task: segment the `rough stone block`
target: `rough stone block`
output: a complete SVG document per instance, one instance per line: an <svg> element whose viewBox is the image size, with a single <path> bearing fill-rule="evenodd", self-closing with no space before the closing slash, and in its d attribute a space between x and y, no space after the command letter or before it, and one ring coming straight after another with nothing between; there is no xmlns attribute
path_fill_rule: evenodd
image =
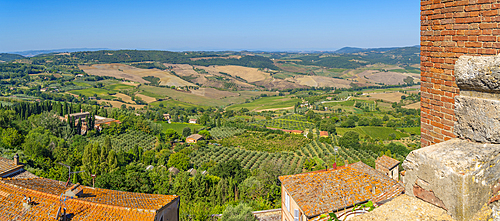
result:
<svg viewBox="0 0 500 221"><path fill-rule="evenodd" d="M457 86L462 90L467 90L500 93L500 56L462 56L455 62L455 75Z"/></svg>
<svg viewBox="0 0 500 221"><path fill-rule="evenodd" d="M454 125L454 133L459 137L469 139L480 142L496 143L500 143L500 100L487 99L465 96L455 96L455 115L457 119Z"/></svg>
<svg viewBox="0 0 500 221"><path fill-rule="evenodd" d="M409 154L403 164L404 169L406 170L404 182L405 186L405 193L411 196L417 197L442 208L446 209L451 216L458 220L469 220L493 199L496 194L496 186L500 179L500 144L482 144L459 139L454 139L413 151Z"/></svg>

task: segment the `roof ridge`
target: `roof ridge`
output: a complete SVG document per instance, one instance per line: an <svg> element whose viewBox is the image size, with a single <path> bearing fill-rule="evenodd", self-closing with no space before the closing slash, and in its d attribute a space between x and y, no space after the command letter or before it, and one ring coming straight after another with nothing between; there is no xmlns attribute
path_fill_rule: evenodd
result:
<svg viewBox="0 0 500 221"><path fill-rule="evenodd" d="M91 206L113 208L111 209L130 210L136 210L140 212L150 212L155 213L159 210L155 209L151 209L133 208L123 206L119 206L105 203L95 202L80 199L66 196L66 200L73 200L79 203L86 204ZM33 193L36 195L40 195L48 197L53 198L56 200L60 200L64 193L57 195L33 189L20 186L15 184L3 182L8 179L5 179L3 177L0 181L1 182L6 185L10 186L12 188L17 188L25 190ZM46 179L48 178L38 177L36 178L28 178L16 179L19 180L42 179ZM10 180L17 180L15 179L9 179ZM122 192L127 192L125 191L119 191ZM104 190L108 190L110 189L106 189ZM175 196L176 198L179 196ZM169 202L167 205L170 204ZM52 179L47 179L50 180ZM116 190L111 190L114 191Z"/></svg>

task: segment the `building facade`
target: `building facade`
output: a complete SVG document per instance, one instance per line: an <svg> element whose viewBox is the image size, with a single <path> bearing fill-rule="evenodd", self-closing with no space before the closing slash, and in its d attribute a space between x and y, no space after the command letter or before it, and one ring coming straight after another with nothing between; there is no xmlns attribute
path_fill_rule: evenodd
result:
<svg viewBox="0 0 500 221"><path fill-rule="evenodd" d="M399 166L400 162L399 161L385 155L382 156L377 158L375 162L375 169L384 173L395 180L399 180Z"/></svg>
<svg viewBox="0 0 500 221"><path fill-rule="evenodd" d="M351 210L354 205L358 205L371 200L375 203L381 202L398 196L404 192L403 186L395 180L361 162L355 163L337 168L284 176L280 176L282 195L282 221L296 221L321 220L323 216L333 211L340 216Z"/></svg>

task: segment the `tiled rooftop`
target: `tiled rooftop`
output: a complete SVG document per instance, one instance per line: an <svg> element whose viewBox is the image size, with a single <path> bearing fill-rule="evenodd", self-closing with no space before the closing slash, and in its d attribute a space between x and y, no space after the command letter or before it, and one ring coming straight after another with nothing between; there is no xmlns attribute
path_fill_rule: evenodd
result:
<svg viewBox="0 0 500 221"><path fill-rule="evenodd" d="M185 139L190 138L196 140L198 140L204 137L200 136L202 135L197 134L193 134L189 136Z"/></svg>
<svg viewBox="0 0 500 221"><path fill-rule="evenodd" d="M397 160L392 158L385 155L381 156L376 159L376 163L379 164L388 169L390 169L398 165L399 165L400 162Z"/></svg>
<svg viewBox="0 0 500 221"><path fill-rule="evenodd" d="M18 165L14 164L14 161L12 160L1 157L0 158L0 177L4 177L3 176L23 168L23 165Z"/></svg>
<svg viewBox="0 0 500 221"><path fill-rule="evenodd" d="M13 175L7 177L10 178L14 178L18 179L25 178L35 178L39 177L35 175L30 172L23 169L21 172L13 174Z"/></svg>
<svg viewBox="0 0 500 221"><path fill-rule="evenodd" d="M154 220L157 210L161 209L165 206L176 200L177 196L168 195L146 194L118 191L80 186L83 192L78 198L65 197L64 194L69 187L66 187L64 182L57 181L43 178L31 178L29 179L0 179L0 220L41 220L54 219L60 205L64 204L67 214L71 214L71 220ZM28 209L23 204L23 200L24 196L30 196L35 205Z"/></svg>
<svg viewBox="0 0 500 221"><path fill-rule="evenodd" d="M337 169L325 170L299 174L279 177L285 189L297 203L307 216L311 218L328 212L340 210L368 200L384 200L401 194L405 189L395 180L361 162L357 162ZM372 187L375 187L375 192L372 194Z"/></svg>

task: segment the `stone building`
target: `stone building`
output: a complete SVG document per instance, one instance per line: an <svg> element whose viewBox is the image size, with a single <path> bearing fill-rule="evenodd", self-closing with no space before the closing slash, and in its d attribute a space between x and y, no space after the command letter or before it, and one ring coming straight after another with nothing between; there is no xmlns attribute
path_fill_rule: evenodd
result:
<svg viewBox="0 0 500 221"><path fill-rule="evenodd" d="M75 121L76 123L80 118L83 122L84 121L86 117L90 116L90 113L88 112L81 112L79 113L75 113L67 115L65 115L65 119L68 120L69 118L73 118Z"/></svg>
<svg viewBox="0 0 500 221"><path fill-rule="evenodd" d="M13 160L0 157L0 220L24 220L28 221L35 220L140 220L163 221L179 221L179 197L174 195L144 194L96 188L38 177L24 169L24 165L19 160L17 153Z"/></svg>
<svg viewBox="0 0 500 221"><path fill-rule="evenodd" d="M385 155L382 156L377 158L375 162L375 169L382 172L395 180L399 180L399 169L398 167L400 163L398 160L392 158Z"/></svg>
<svg viewBox="0 0 500 221"><path fill-rule="evenodd" d="M280 176L282 197L282 212L281 216L283 221L302 220L302 221L313 220L319 220L324 215L334 211L340 217L349 216L354 205L363 203L371 200L375 203L382 203L403 193L403 188L401 184L382 173L361 162L357 162L346 166L324 170L285 176Z"/></svg>
<svg viewBox="0 0 500 221"><path fill-rule="evenodd" d="M179 197L172 195L146 194L111 190L89 187L76 184L69 184L54 180L36 177L38 178L10 179L0 178L0 204L2 208L0 211L0 220L112 220L140 220L163 221L175 221L179 220Z"/></svg>
<svg viewBox="0 0 500 221"><path fill-rule="evenodd" d="M24 169L24 164L23 164L19 161L19 157L17 153L13 158L13 160L8 159L1 157L0 158L0 178L33 178L38 177L33 174L25 170Z"/></svg>
<svg viewBox="0 0 500 221"><path fill-rule="evenodd" d="M191 135L186 138L186 143L196 143L201 140L203 140L203 136L202 136L198 134L193 134Z"/></svg>

